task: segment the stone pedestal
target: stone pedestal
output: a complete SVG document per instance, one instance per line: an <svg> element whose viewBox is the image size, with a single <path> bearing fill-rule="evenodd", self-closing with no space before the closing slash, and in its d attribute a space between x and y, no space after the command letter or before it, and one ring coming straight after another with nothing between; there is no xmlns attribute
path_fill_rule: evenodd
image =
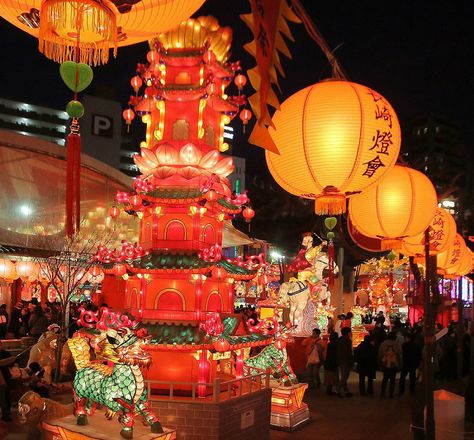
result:
<svg viewBox="0 0 474 440"><path fill-rule="evenodd" d="M297 429L310 421L310 417L308 405L302 401L303 397L308 385L303 383L286 387L272 388L271 422L273 428L291 431Z"/></svg>
<svg viewBox="0 0 474 440"><path fill-rule="evenodd" d="M42 423L42 428L45 440L123 440L120 434L121 426L119 422L115 419L111 421L107 420L102 412L98 412L93 416L88 416L88 425L82 426L77 425L76 421L76 417L72 415ZM163 428L165 432L161 434L152 433L150 427L143 426L141 419L137 417L133 432L133 440L176 440L176 431L171 429Z"/></svg>

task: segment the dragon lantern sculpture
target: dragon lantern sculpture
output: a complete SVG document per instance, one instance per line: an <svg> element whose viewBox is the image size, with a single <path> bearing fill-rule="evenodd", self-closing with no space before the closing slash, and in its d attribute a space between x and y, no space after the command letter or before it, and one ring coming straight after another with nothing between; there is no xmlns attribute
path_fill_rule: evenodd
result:
<svg viewBox="0 0 474 440"><path fill-rule="evenodd" d="M105 414L108 419L112 419L116 413L121 413L119 420L122 426L121 436L128 439L133 438L134 415L138 413L151 428L152 433L163 433L160 422L150 407L143 377L140 367L149 367L151 363L151 356L142 348L146 343L146 331L136 329L138 322L130 320L127 316L111 313L104 307L98 312L93 312L80 309L81 313L78 322L83 328L74 334L68 342L77 370L73 386L75 409L78 425L87 425L87 416L92 416L98 405L104 405L107 409ZM90 354L92 348L96 358L92 360Z"/></svg>

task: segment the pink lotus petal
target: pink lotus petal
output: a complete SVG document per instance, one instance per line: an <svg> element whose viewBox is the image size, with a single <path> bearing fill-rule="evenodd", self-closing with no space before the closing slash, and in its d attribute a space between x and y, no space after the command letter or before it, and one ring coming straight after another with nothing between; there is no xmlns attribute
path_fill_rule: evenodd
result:
<svg viewBox="0 0 474 440"><path fill-rule="evenodd" d="M146 148L141 148L141 154L146 163L150 168L154 168L159 164L156 156L150 149Z"/></svg>
<svg viewBox="0 0 474 440"><path fill-rule="evenodd" d="M190 166L186 166L188 167L181 168L179 171L179 172L184 178L188 179L192 179L195 177L199 176L200 174L199 170L197 168Z"/></svg>
<svg viewBox="0 0 474 440"><path fill-rule="evenodd" d="M210 169L215 166L218 162L219 158L219 154L217 150L211 150L203 156L199 163L200 167L208 169Z"/></svg>
<svg viewBox="0 0 474 440"><path fill-rule="evenodd" d="M179 163L179 155L177 151L170 143L164 143L155 149L155 154L160 164L174 165Z"/></svg>
<svg viewBox="0 0 474 440"><path fill-rule="evenodd" d="M159 166L154 172L154 176L160 179L165 179L172 176L176 174L177 170L176 168L167 166Z"/></svg>
<svg viewBox="0 0 474 440"><path fill-rule="evenodd" d="M195 145L188 143L181 148L179 156L180 156L180 160L182 164L197 165L199 162L201 158L201 152L197 149Z"/></svg>
<svg viewBox="0 0 474 440"><path fill-rule="evenodd" d="M232 173L234 169L233 161L231 157L227 157L219 162L213 169L213 172L219 175L220 176L225 177Z"/></svg>

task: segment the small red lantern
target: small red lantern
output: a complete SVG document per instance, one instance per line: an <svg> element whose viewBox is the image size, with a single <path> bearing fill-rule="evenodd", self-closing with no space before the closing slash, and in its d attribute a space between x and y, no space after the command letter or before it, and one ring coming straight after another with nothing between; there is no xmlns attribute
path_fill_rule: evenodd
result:
<svg viewBox="0 0 474 440"><path fill-rule="evenodd" d="M158 59L158 53L155 51L154 50L150 50L147 54L147 56L146 56L149 63L151 64L155 63Z"/></svg>
<svg viewBox="0 0 474 440"><path fill-rule="evenodd" d="M214 349L218 352L224 352L229 351L230 347L230 346L229 342L225 339L224 338L220 338L220 339L214 342L213 345Z"/></svg>
<svg viewBox="0 0 474 440"><path fill-rule="evenodd" d="M142 205L142 199L140 195L135 195L131 197L130 198L130 204L135 207L138 207Z"/></svg>
<svg viewBox="0 0 474 440"><path fill-rule="evenodd" d="M242 212L242 214L245 219L247 223L249 223L255 215L255 211L250 207L246 207Z"/></svg>
<svg viewBox="0 0 474 440"><path fill-rule="evenodd" d="M113 206L109 209L109 213L110 217L115 218L117 218L120 214L120 210L117 206Z"/></svg>
<svg viewBox="0 0 474 440"><path fill-rule="evenodd" d="M276 349L277 347L279 350L283 350L286 346L286 341L285 341L281 339L280 339L275 342Z"/></svg>
<svg viewBox="0 0 474 440"><path fill-rule="evenodd" d="M240 92L246 84L247 83L247 79L243 74L239 74L234 78L234 82L237 87Z"/></svg>
<svg viewBox="0 0 474 440"><path fill-rule="evenodd" d="M130 109L125 109L122 114L123 117L126 122L127 126L127 132L128 132L130 124L135 117L135 114L132 109L128 108Z"/></svg>
<svg viewBox="0 0 474 440"><path fill-rule="evenodd" d="M126 268L124 264L117 264L113 267L113 271L114 275L119 276L123 276L127 272Z"/></svg>
<svg viewBox="0 0 474 440"><path fill-rule="evenodd" d="M205 195L205 197L208 201L212 202L216 200L217 200L218 196L217 192L213 190L209 190Z"/></svg>
<svg viewBox="0 0 474 440"><path fill-rule="evenodd" d="M249 121L252 117L252 113L251 111L247 109L243 109L240 113L239 116L243 123L244 127L248 124Z"/></svg>
<svg viewBox="0 0 474 440"><path fill-rule="evenodd" d="M130 82L130 83L135 92L137 93L143 83L141 78L137 75L133 77L132 78Z"/></svg>
<svg viewBox="0 0 474 440"><path fill-rule="evenodd" d="M203 61L207 64L211 64L215 62L216 60L216 56L212 50L207 50L203 55Z"/></svg>

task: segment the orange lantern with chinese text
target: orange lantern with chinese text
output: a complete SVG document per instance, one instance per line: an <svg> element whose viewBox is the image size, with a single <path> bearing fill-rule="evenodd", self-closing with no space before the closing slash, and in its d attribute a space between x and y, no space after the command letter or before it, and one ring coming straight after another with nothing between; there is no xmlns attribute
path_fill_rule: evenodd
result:
<svg viewBox="0 0 474 440"><path fill-rule="evenodd" d="M365 235L382 239L382 248L387 249L399 249L402 244L404 237L416 235L423 232L429 225L435 215L437 207L437 197L435 189L432 183L423 173L407 167L397 165L386 174L384 178L378 185L352 197L349 203L349 216L354 226Z"/></svg>
<svg viewBox="0 0 474 440"><path fill-rule="evenodd" d="M456 267L447 269L447 275L463 276L469 274L473 270L474 266L474 253L466 246L465 251L459 263Z"/></svg>
<svg viewBox="0 0 474 440"><path fill-rule="evenodd" d="M429 226L430 244L430 255L436 255L447 250L449 246L453 243L457 230L455 221L452 215L446 210L442 208L437 208L436 213ZM403 241L401 252L409 256L424 255L424 231L416 236L406 237Z"/></svg>
<svg viewBox="0 0 474 440"><path fill-rule="evenodd" d="M437 263L438 273L444 275L449 273L447 272L453 272L459 265L464 254L466 250L466 245L464 240L460 234L456 234L456 236L452 244L448 249L437 256Z"/></svg>
<svg viewBox="0 0 474 440"><path fill-rule="evenodd" d="M328 80L316 84L299 91L286 100L275 113L272 119L274 126L269 128L269 133L279 152L266 151L266 161L272 176L283 189L297 196L315 200L315 213L335 215L346 211L346 195L364 190L377 184L394 165L399 153L401 140L400 126L395 112L389 103L381 95L367 87L347 81L335 80Z"/></svg>

